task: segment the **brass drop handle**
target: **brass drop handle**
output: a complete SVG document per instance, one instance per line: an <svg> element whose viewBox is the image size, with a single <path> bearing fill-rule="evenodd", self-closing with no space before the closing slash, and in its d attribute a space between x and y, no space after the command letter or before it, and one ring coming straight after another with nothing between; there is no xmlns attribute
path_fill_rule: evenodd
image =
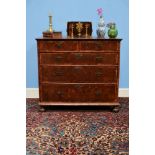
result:
<svg viewBox="0 0 155 155"><path fill-rule="evenodd" d="M56 56L55 59L56 61L60 61L64 58L61 56Z"/></svg>
<svg viewBox="0 0 155 155"><path fill-rule="evenodd" d="M63 92L61 91L57 91L56 93L59 97L63 96Z"/></svg>
<svg viewBox="0 0 155 155"><path fill-rule="evenodd" d="M81 67L79 66L77 66L73 68L75 69L73 70L77 71L81 70Z"/></svg>
<svg viewBox="0 0 155 155"><path fill-rule="evenodd" d="M63 43L62 42L58 42L57 44L57 48L61 48Z"/></svg>
<svg viewBox="0 0 155 155"><path fill-rule="evenodd" d="M96 61L102 61L103 60L103 56L96 56L95 60L96 58Z"/></svg>
<svg viewBox="0 0 155 155"><path fill-rule="evenodd" d="M80 89L82 86L83 85L77 84L75 86L76 89Z"/></svg>
<svg viewBox="0 0 155 155"><path fill-rule="evenodd" d="M96 76L101 77L99 76L103 76L103 73L101 71L97 71L96 74Z"/></svg>
<svg viewBox="0 0 155 155"><path fill-rule="evenodd" d="M54 74L56 76L63 76L64 73L61 71L55 71Z"/></svg>
<svg viewBox="0 0 155 155"><path fill-rule="evenodd" d="M101 43L96 43L97 48L101 48L102 47Z"/></svg>
<svg viewBox="0 0 155 155"><path fill-rule="evenodd" d="M79 53L76 53L75 55L76 59L81 59L83 55Z"/></svg>
<svg viewBox="0 0 155 155"><path fill-rule="evenodd" d="M102 92L103 91L99 90L95 92L96 96L101 96Z"/></svg>

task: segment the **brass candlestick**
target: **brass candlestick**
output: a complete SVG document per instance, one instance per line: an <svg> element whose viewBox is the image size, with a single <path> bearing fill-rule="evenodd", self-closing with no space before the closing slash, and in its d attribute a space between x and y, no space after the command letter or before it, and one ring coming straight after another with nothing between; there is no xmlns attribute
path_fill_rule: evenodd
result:
<svg viewBox="0 0 155 155"><path fill-rule="evenodd" d="M52 25L52 17L53 16L49 15L49 32L53 32Z"/></svg>
<svg viewBox="0 0 155 155"><path fill-rule="evenodd" d="M88 26L90 25L86 24L85 26L86 30L86 32L85 36L88 37Z"/></svg>
<svg viewBox="0 0 155 155"><path fill-rule="evenodd" d="M83 24L79 22L79 23L76 24L76 28L78 32L78 36L80 37L81 36L81 32L83 27Z"/></svg>

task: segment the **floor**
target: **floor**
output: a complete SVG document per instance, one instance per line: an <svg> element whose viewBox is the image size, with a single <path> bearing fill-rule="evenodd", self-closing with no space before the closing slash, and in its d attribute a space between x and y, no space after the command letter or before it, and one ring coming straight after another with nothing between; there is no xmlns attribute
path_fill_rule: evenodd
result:
<svg viewBox="0 0 155 155"><path fill-rule="evenodd" d="M27 121L26 125L27 129L26 134L27 144L26 148L27 152L27 155L60 155L58 154L69 155L128 155L129 147L129 135L128 131L129 123L129 98L118 98L121 105L120 110L117 114L111 111L111 108L99 107L48 107L45 112L39 112L38 99L26 99L27 111Z"/></svg>

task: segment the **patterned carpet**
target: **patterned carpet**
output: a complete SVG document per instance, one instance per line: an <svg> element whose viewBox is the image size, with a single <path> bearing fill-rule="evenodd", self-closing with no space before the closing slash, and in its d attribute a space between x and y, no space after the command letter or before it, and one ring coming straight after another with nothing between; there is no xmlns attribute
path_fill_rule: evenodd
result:
<svg viewBox="0 0 155 155"><path fill-rule="evenodd" d="M27 134L27 145L26 147L27 155L128 155L129 145L128 133L129 119L128 107L129 99L127 98L120 98L121 107L119 113L113 113L109 108L99 107L56 107L48 108L46 112L38 112L39 107L37 103L38 103L38 99L27 99Z"/></svg>

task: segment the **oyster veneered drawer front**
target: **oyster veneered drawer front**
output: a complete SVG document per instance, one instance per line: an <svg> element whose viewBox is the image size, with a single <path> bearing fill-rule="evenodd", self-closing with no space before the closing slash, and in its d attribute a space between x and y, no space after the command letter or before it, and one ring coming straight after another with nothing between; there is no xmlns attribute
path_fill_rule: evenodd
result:
<svg viewBox="0 0 155 155"><path fill-rule="evenodd" d="M116 66L89 66L58 66L42 65L40 69L41 69L41 82L68 82L75 83L73 82L92 83L100 82L107 83L116 83L118 79L118 67Z"/></svg>
<svg viewBox="0 0 155 155"><path fill-rule="evenodd" d="M119 61L119 57L118 53L112 53L94 52L83 52L85 53L79 52L56 52L52 53L41 53L40 56L40 63L43 64L70 64L93 65L98 64L113 65L118 65Z"/></svg>
<svg viewBox="0 0 155 155"><path fill-rule="evenodd" d="M83 51L81 50L94 51L102 51L111 52L118 51L120 47L120 43L117 41L81 41L80 44L80 50Z"/></svg>
<svg viewBox="0 0 155 155"><path fill-rule="evenodd" d="M111 84L79 84L81 83L73 84L62 84L58 83L60 84L43 84L41 85L42 93L41 95L42 101L47 102L108 102L115 101L117 94L118 96L117 85Z"/></svg>
<svg viewBox="0 0 155 155"><path fill-rule="evenodd" d="M78 50L78 41L42 41L38 42L39 53L40 52L44 52L59 51L74 51Z"/></svg>

